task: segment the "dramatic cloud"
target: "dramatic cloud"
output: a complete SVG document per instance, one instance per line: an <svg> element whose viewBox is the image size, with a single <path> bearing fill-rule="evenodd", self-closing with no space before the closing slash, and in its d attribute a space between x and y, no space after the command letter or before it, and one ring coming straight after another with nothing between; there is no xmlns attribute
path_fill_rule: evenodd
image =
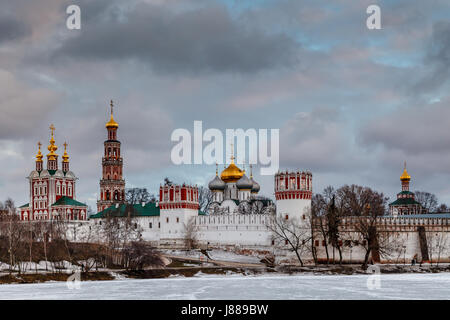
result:
<svg viewBox="0 0 450 320"><path fill-rule="evenodd" d="M132 0L128 1L112 0L36 0L2 1L0 19L0 166L6 169L0 177L0 200L12 195L19 204L27 202L28 187L24 178L33 167L37 140L47 144L49 123L55 123L57 145L68 142L71 166L78 177L77 194L79 200L95 205L101 173L101 160L106 132L104 125L109 115L109 99L116 101L115 116L120 125L119 138L122 142L127 186L142 186L154 191L166 176L177 182L206 183L214 176L215 166L176 166L170 163L171 133L176 127L192 130L193 120L202 120L205 128L280 128L281 168L313 170L315 191L320 191L324 186L356 183L370 186L391 196L397 194L403 161L408 160L415 187L437 193L441 201L449 202L450 153L449 124L450 26L447 17L450 11L449 0L437 0L432 3L416 0L378 1L382 11L382 30L367 30L365 23L367 6L374 1L310 1ZM69 4L78 4L81 8L82 30L68 30L65 25ZM273 195L273 177L257 176L265 195Z"/></svg>
<svg viewBox="0 0 450 320"><path fill-rule="evenodd" d="M148 64L155 70L162 73L171 72L188 72L192 73L213 72L240 73L255 72L280 66L290 67L297 62L298 44L285 34L270 34L251 27L246 22L232 18L225 6L213 5L177 12L163 6L142 3L130 8L119 8L113 5L100 13L96 10L82 9L90 15L83 25L83 31L74 37L68 37L52 57L57 58L90 59L100 61L107 59L135 59Z"/></svg>
<svg viewBox="0 0 450 320"><path fill-rule="evenodd" d="M17 19L13 18L13 17L2 14L0 17L0 43L2 42L16 40L21 39L30 34L31 30L30 26Z"/></svg>
<svg viewBox="0 0 450 320"><path fill-rule="evenodd" d="M428 45L424 63L428 69L424 72L425 74L418 84L415 88L422 91L427 91L439 89L445 84L448 83L448 79L450 74L450 22L446 21L439 21L433 25L433 30L431 39L427 43Z"/></svg>
<svg viewBox="0 0 450 320"><path fill-rule="evenodd" d="M404 107L386 116L374 118L367 125L361 129L360 144L367 146L381 145L388 150L400 150L409 155L432 154L437 155L449 152L450 148L450 139L448 139L450 124L450 100L445 101L429 105Z"/></svg>
<svg viewBox="0 0 450 320"><path fill-rule="evenodd" d="M308 113L304 112L298 113L280 129L280 159L281 165L293 168L301 166L303 168L316 171L320 170L324 172L345 170L351 167L355 168L355 154L352 154L350 146L348 142L349 136L345 129L346 125L344 120L338 109L326 108L317 108L313 111Z"/></svg>
<svg viewBox="0 0 450 320"><path fill-rule="evenodd" d="M44 88L31 87L21 82L10 72L0 69L0 108L1 112L0 123L0 140L5 139L29 138L32 137L36 127L41 125L48 116L49 112L51 112L55 109L60 98L60 95L48 89Z"/></svg>

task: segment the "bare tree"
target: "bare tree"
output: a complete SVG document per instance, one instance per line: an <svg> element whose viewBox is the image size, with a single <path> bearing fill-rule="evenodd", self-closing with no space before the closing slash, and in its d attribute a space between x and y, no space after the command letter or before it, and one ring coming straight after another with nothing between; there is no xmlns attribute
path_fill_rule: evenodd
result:
<svg viewBox="0 0 450 320"><path fill-rule="evenodd" d="M165 177L164 180L164 185L171 185L174 183L167 177Z"/></svg>
<svg viewBox="0 0 450 320"><path fill-rule="evenodd" d="M106 250L105 254L106 264L107 266L116 265L120 265L123 261L120 254L121 250L131 242L140 240L142 231L135 217L135 212L132 205L127 205L122 213L120 207L115 210L111 210L105 213L105 217L100 222L100 230Z"/></svg>
<svg viewBox="0 0 450 320"><path fill-rule="evenodd" d="M11 274L13 267L17 265L20 273L21 269L20 262L22 247L23 246L22 239L24 231L23 225L24 224L20 223L19 217L16 213L16 208L12 199L8 198L3 205L3 209L8 213L2 216L1 229L1 233L7 238L10 270Z"/></svg>
<svg viewBox="0 0 450 320"><path fill-rule="evenodd" d="M445 213L450 211L450 209L446 204L442 204L438 206L436 210L437 213Z"/></svg>
<svg viewBox="0 0 450 320"><path fill-rule="evenodd" d="M143 270L148 267L164 266L164 263L160 254L157 250L148 244L142 241L133 241L125 246L123 249L124 265L127 270Z"/></svg>
<svg viewBox="0 0 450 320"><path fill-rule="evenodd" d="M442 252L443 252L447 245L447 239L444 233L444 232L430 231L426 232L426 239L430 261L432 265L435 258L436 260L436 264L439 265Z"/></svg>
<svg viewBox="0 0 450 320"><path fill-rule="evenodd" d="M437 198L435 195L428 192L419 191L415 191L415 200L421 204L423 209L427 213L431 213L436 212L436 211L438 204Z"/></svg>
<svg viewBox="0 0 450 320"><path fill-rule="evenodd" d="M184 235L185 247L189 250L194 249L197 245L197 232L194 217L191 217L187 223L183 225L184 229Z"/></svg>
<svg viewBox="0 0 450 320"><path fill-rule="evenodd" d="M201 186L201 187L198 188L198 195L200 210L204 212L207 212L213 202L213 194L211 190L209 188Z"/></svg>
<svg viewBox="0 0 450 320"><path fill-rule="evenodd" d="M330 204L327 209L326 219L327 218L328 241L333 248L333 263L335 262L334 249L337 249L339 254L339 264L342 264L342 240L340 236L341 217L336 207L335 202L335 195L333 197Z"/></svg>
<svg viewBox="0 0 450 320"><path fill-rule="evenodd" d="M274 214L275 212L275 206L273 202L270 198L262 196L256 196L258 197L253 197L250 203L251 203L251 213L254 214Z"/></svg>
<svg viewBox="0 0 450 320"><path fill-rule="evenodd" d="M312 197L311 206L311 212L314 229L320 233L323 243L325 249L326 257L326 263L329 264L330 256L329 258L328 243L329 234L328 231L328 221L326 218L328 211L328 204L325 197L320 194L316 194Z"/></svg>
<svg viewBox="0 0 450 320"><path fill-rule="evenodd" d="M302 257L310 248L311 233L310 228L307 224L302 224L297 218L289 219L279 216L275 216L268 220L267 228L272 232L272 240L275 246L285 249L287 245L289 251L294 252L301 266L305 265L304 264Z"/></svg>
<svg viewBox="0 0 450 320"><path fill-rule="evenodd" d="M355 185L350 186L346 185L338 189L336 192L338 206L337 207L340 212L340 216L345 217L353 217L351 219L356 232L360 235L365 252L364 262L362 267L366 269L371 254L377 261L381 255L386 255L390 251L390 247L389 243L384 241L387 237L377 228L378 218L382 216L386 213L388 199L381 193L376 192L369 188Z"/></svg>
<svg viewBox="0 0 450 320"><path fill-rule="evenodd" d="M130 204L139 204L143 203L156 202L156 197L148 192L146 188L130 188L126 190L125 197L127 203Z"/></svg>

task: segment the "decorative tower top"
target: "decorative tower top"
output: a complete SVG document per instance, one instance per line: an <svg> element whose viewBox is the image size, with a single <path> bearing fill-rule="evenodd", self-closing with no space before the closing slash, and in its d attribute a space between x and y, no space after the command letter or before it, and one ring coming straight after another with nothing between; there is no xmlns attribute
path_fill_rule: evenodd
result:
<svg viewBox="0 0 450 320"><path fill-rule="evenodd" d="M41 147L42 145L39 141L38 143L38 152L36 156L36 162L42 162L43 156L41 152Z"/></svg>
<svg viewBox="0 0 450 320"><path fill-rule="evenodd" d="M39 141L38 144L38 152L36 156L36 171L41 172L43 169L43 156L41 152L41 147L42 145Z"/></svg>
<svg viewBox="0 0 450 320"><path fill-rule="evenodd" d="M411 180L411 176L408 174L406 166L406 160L404 163L404 169L403 173L400 178L401 181L409 181Z"/></svg>
<svg viewBox="0 0 450 320"><path fill-rule="evenodd" d="M234 160L235 158L233 152L233 144L231 144L231 158L230 156L231 161L230 165L223 171L222 170L221 176L220 176L223 181L227 183L232 182L237 182L244 174L244 172L239 168L235 165Z"/></svg>
<svg viewBox="0 0 450 320"><path fill-rule="evenodd" d="M54 133L55 128L53 124L50 125L51 134L50 145L49 144L48 149L50 152L47 156L48 160L51 160L56 161L56 160L58 156L55 152L58 148L55 144Z"/></svg>
<svg viewBox="0 0 450 320"><path fill-rule="evenodd" d="M69 157L67 153L67 145L68 145L66 141L63 145L64 145L64 155L62 156L63 160L63 162L69 162Z"/></svg>
<svg viewBox="0 0 450 320"><path fill-rule="evenodd" d="M65 141L64 146L64 153L62 157L63 161L62 162L62 169L65 173L69 171L69 157L67 153L67 145L68 145Z"/></svg>
<svg viewBox="0 0 450 320"><path fill-rule="evenodd" d="M409 186L411 178L411 177L408 173L406 167L406 160L404 164L404 169L403 173L400 178L402 186L402 192L409 192Z"/></svg>
<svg viewBox="0 0 450 320"><path fill-rule="evenodd" d="M116 128L116 130L119 126L117 122L116 123L113 117L113 110L114 104L113 106L113 102L111 99L110 103L111 113L110 121L106 123L106 128Z"/></svg>

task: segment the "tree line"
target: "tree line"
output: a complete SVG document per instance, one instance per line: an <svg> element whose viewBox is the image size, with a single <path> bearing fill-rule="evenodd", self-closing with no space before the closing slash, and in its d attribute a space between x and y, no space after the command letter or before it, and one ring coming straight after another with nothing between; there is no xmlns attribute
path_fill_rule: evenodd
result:
<svg viewBox="0 0 450 320"><path fill-rule="evenodd" d="M4 203L0 202L0 262L8 265L9 272L38 272L38 265L46 271L63 272L68 268L78 267L83 273L101 268L112 268L130 270L142 270L149 267L159 267L165 265L162 256L150 243L143 241L141 231L137 223L133 206L127 205L125 217L120 219L117 211L111 210L97 226L87 225L80 228L82 222L71 222L64 219L21 221L12 199L7 199Z"/></svg>

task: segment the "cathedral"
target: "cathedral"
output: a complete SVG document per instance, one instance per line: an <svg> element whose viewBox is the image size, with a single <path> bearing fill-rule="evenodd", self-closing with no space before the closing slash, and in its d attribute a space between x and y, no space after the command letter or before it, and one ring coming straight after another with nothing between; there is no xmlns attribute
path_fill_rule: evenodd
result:
<svg viewBox="0 0 450 320"><path fill-rule="evenodd" d="M240 169L234 162L234 156L232 155L230 164L222 172L219 177L217 165L216 166L216 176L209 182L208 186L212 193L212 202L208 210L208 214L224 214L247 213L262 213L273 207L272 200L258 196L260 189L260 185L253 179L252 168L250 164L250 177L246 177L245 170Z"/></svg>
<svg viewBox="0 0 450 320"><path fill-rule="evenodd" d="M24 205L19 208L21 220L52 220L56 219L75 220L87 220L87 205L83 203L76 201L76 176L69 168L69 157L67 151L67 143L64 143L64 153L62 157L61 169L58 168L58 155L56 152L58 148L54 136L55 127L50 125L51 135L48 147L47 162L47 168L44 170L43 157L41 150L42 143L38 142L38 152L36 156L35 169L28 175L30 195L29 196L30 202Z"/></svg>

